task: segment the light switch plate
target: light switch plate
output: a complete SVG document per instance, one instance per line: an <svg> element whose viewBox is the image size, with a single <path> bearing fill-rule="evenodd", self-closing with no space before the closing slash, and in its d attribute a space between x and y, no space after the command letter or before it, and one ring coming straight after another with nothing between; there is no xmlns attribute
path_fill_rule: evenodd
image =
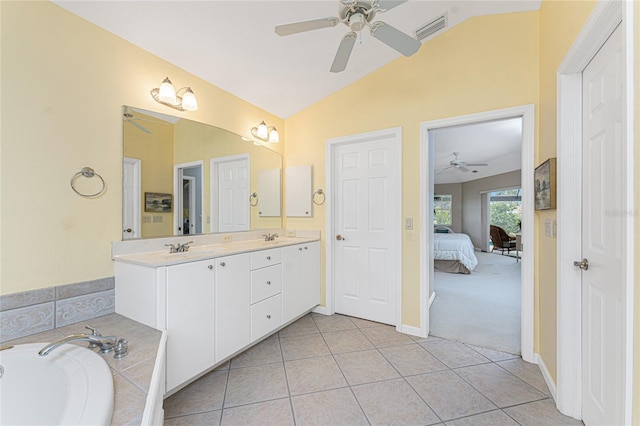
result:
<svg viewBox="0 0 640 426"><path fill-rule="evenodd" d="M405 217L405 229L408 230L413 230L413 218L411 217Z"/></svg>

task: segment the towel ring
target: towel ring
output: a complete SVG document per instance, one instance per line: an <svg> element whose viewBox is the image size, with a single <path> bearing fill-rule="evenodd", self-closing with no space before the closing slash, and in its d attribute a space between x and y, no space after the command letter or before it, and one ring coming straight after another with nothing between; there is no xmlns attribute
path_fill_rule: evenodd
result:
<svg viewBox="0 0 640 426"><path fill-rule="evenodd" d="M258 196L256 192L255 192L251 194L249 198L250 205L254 207L258 205ZM253 201L255 198L255 202Z"/></svg>
<svg viewBox="0 0 640 426"><path fill-rule="evenodd" d="M84 167L72 177L70 183L71 188L79 195L86 198L90 198L98 196L102 194L106 190L106 185L104 179L90 167ZM91 178L97 176L100 180L102 186L100 190L95 193L91 194L84 194L80 192L76 189L74 185L76 180L80 175L87 178Z"/></svg>
<svg viewBox="0 0 640 426"><path fill-rule="evenodd" d="M324 191L321 189L319 189L314 192L312 197L313 199L313 203L317 205L321 205L324 204L326 197ZM320 201L316 201L316 195L321 196L321 200Z"/></svg>

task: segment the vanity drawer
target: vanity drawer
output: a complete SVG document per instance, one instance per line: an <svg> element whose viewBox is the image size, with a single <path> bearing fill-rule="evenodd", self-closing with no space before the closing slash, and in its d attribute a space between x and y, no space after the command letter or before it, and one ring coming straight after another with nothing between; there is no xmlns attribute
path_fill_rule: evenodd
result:
<svg viewBox="0 0 640 426"><path fill-rule="evenodd" d="M282 289L282 268L280 264L251 271L251 303L253 304L260 301L280 293Z"/></svg>
<svg viewBox="0 0 640 426"><path fill-rule="evenodd" d="M282 295L278 294L251 306L251 339L254 341L268 334L282 325Z"/></svg>
<svg viewBox="0 0 640 426"><path fill-rule="evenodd" d="M271 249L263 250L256 251L251 253L251 269L253 270L281 263L282 256L282 252L281 248L275 248Z"/></svg>

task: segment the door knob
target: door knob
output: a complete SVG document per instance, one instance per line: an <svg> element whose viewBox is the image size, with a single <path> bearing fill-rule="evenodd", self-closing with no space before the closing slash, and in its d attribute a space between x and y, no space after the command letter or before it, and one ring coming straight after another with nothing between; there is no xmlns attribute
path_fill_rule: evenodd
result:
<svg viewBox="0 0 640 426"><path fill-rule="evenodd" d="M343 236L339 234L336 236L336 240L340 241L345 240L347 239L343 237Z"/></svg>
<svg viewBox="0 0 640 426"><path fill-rule="evenodd" d="M130 228L126 228L128 229L124 229L124 232L131 233L132 233L132 229Z"/></svg>
<svg viewBox="0 0 640 426"><path fill-rule="evenodd" d="M574 261L573 264L574 266L586 271L589 267L589 264L588 259L584 258L583 257L582 261Z"/></svg>

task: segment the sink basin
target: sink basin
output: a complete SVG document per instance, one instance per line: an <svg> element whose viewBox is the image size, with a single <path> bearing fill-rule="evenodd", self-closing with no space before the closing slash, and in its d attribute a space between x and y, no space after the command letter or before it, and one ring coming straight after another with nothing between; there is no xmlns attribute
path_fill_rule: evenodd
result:
<svg viewBox="0 0 640 426"><path fill-rule="evenodd" d="M200 258L215 257L228 251L228 249L222 248L217 249L201 250L195 250L186 252L172 253L164 255L164 259L168 260L189 259Z"/></svg>
<svg viewBox="0 0 640 426"><path fill-rule="evenodd" d="M37 352L47 343L22 344L0 352L0 363L5 371L0 376L0 425L69 425L92 424L108 425L111 421L114 401L112 375L106 361L96 353L86 348L71 344L60 346L46 356L40 357Z"/></svg>

